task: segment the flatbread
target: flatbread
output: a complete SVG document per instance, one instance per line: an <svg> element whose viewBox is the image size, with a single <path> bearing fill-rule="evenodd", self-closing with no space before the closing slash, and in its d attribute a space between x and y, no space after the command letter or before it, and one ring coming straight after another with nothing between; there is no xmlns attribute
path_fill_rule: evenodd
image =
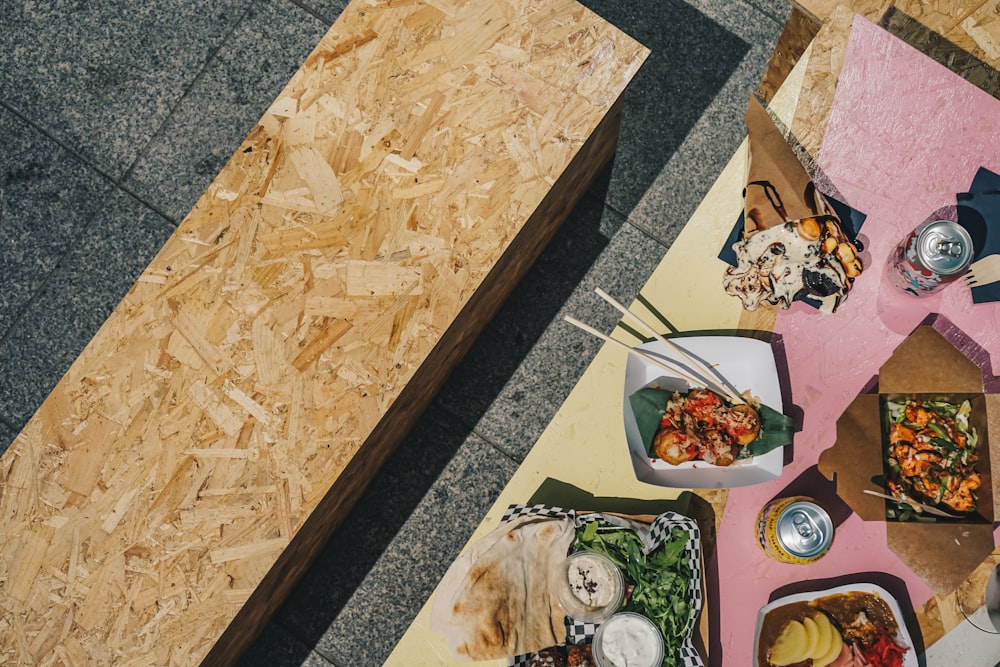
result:
<svg viewBox="0 0 1000 667"><path fill-rule="evenodd" d="M452 655L459 660L488 660L524 654L562 643L566 637L564 613L558 604L553 584L575 535L573 519L530 516L523 516L502 525L474 544L451 565L440 583L431 611L430 628L447 639Z"/></svg>

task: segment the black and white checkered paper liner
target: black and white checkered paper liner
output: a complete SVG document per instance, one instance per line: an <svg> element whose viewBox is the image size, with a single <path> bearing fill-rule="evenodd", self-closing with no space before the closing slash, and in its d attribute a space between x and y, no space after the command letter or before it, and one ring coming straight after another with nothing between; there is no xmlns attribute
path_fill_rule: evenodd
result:
<svg viewBox="0 0 1000 667"><path fill-rule="evenodd" d="M688 593L692 609L685 628L685 638L679 650L678 664L684 667L705 667L691 639L696 619L703 606L702 585L700 530L693 519L674 512L667 512L657 516L648 529L617 516L593 513L578 515L574 510L542 505L517 504L509 506L501 520L505 522L523 516L540 516L556 518L572 518L577 529L595 520L610 525L629 526L635 530L644 544L644 552L648 553L660 546L675 528L680 528L688 534L688 541L685 552L692 575L690 580ZM581 622L565 617L567 642L573 644L590 643L599 624ZM508 659L508 667L529 667L535 653L517 655Z"/></svg>

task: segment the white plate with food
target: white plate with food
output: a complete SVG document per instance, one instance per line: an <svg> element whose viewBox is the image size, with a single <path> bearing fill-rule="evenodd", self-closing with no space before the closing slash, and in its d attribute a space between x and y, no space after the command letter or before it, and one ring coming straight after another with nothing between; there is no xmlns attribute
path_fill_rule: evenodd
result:
<svg viewBox="0 0 1000 667"><path fill-rule="evenodd" d="M869 583L858 583L812 592L789 595L776 600L760 609L756 622L754 653L754 664L758 667L779 667L810 662L815 667L850 667L863 664L894 665L901 667L917 667L919 663L898 602L890 593L880 586ZM877 663L872 657L876 655L881 656Z"/></svg>
<svg viewBox="0 0 1000 667"><path fill-rule="evenodd" d="M659 450L666 459L647 450L648 430L645 440L630 398L640 390L651 387L686 393L693 387L683 378L684 370L672 376L661 367L632 353L627 360L624 388L624 427L635 474L640 481L656 485L679 488L730 488L760 483L779 477L783 466L783 447L777 447L760 455L747 457L737 456L734 460L720 459L723 464L711 463L703 455L696 453L687 460L670 459L671 453ZM773 352L769 342L747 337L731 336L694 336L670 339L691 356L702 361L716 371L710 379L722 385L722 377L740 394L746 392L778 413L783 412L780 384ZM645 353L677 358L679 354L658 340L638 346ZM679 458L688 458L690 452Z"/></svg>

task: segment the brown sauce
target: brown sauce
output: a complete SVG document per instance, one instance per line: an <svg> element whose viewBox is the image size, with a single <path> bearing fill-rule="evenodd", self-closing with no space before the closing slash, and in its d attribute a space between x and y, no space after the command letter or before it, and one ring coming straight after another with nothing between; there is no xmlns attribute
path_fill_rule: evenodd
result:
<svg viewBox="0 0 1000 667"><path fill-rule="evenodd" d="M884 599L877 594L861 592L851 592L822 597L809 601L795 602L778 607L769 611L762 622L758 644L758 665L771 665L768 659L770 649L786 624L794 620L800 621L809 615L819 611L826 614L840 632L846 642L868 647L876 640L876 627L883 627L890 636L896 636L899 629L894 614ZM811 660L803 663L802 667L809 667ZM862 622L866 616L868 622Z"/></svg>

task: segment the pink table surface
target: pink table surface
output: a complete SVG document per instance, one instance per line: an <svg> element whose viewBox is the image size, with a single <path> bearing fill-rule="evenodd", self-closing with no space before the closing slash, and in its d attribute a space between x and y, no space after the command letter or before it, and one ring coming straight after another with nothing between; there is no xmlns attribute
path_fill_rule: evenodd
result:
<svg viewBox="0 0 1000 667"><path fill-rule="evenodd" d="M792 402L804 411L804 423L794 442L794 459L774 482L732 490L725 510L717 552L721 599L727 602L719 617L721 664L751 665L756 614L776 588L804 581L878 570L903 581L914 609L923 605L934 593L886 547L885 523L861 521L854 513L838 528L830 553L811 565L788 565L771 560L757 548L754 524L759 508L817 462L820 452L834 445L838 418L904 338L930 314L940 313L987 351L1000 353L1000 308L995 304L973 305L968 288L955 283L937 295L921 299L901 294L887 283L883 270L889 252L906 233L940 207L955 204L955 192L966 192L979 166L1000 172L1000 102L858 15L855 19L818 165L848 204L868 214L861 236L866 240L866 270L836 314L825 315L800 304L779 314L774 331L783 337L789 368Z"/></svg>

